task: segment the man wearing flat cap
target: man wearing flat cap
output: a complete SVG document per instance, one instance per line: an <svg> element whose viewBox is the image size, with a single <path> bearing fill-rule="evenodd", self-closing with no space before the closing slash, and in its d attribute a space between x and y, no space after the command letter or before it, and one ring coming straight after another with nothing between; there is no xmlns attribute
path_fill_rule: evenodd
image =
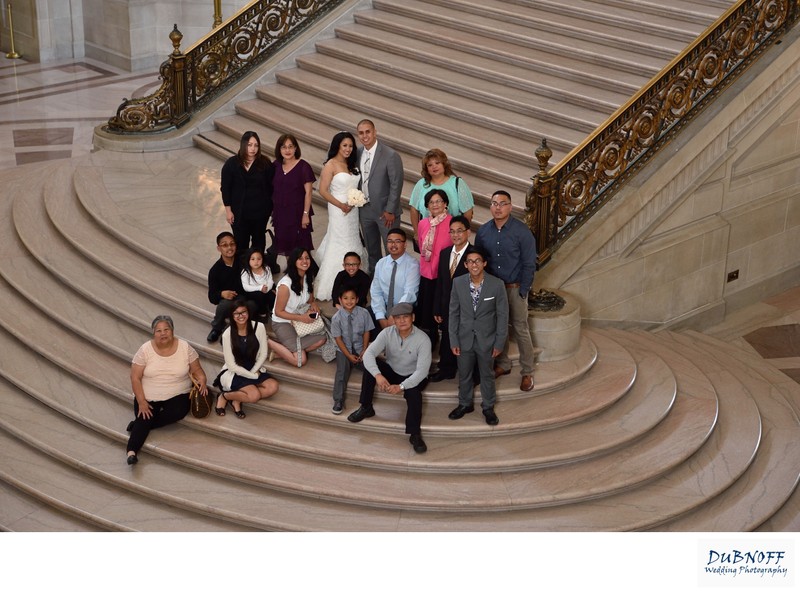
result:
<svg viewBox="0 0 800 592"><path fill-rule="evenodd" d="M410 303L400 303L391 308L390 315L394 324L384 328L363 354L362 360L366 371L363 376L359 408L348 416L348 420L355 423L374 416L373 399L375 386L382 392L394 395L403 395L407 403L406 422L406 433L410 435L409 441L416 453L425 453L427 447L421 436L422 391L426 385L431 362L431 342L426 334L413 325L414 318L413 307ZM385 360L377 357L383 352Z"/></svg>

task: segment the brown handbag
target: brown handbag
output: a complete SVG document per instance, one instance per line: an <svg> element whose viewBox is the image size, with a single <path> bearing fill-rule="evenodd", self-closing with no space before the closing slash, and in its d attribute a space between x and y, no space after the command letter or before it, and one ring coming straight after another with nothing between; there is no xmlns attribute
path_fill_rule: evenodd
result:
<svg viewBox="0 0 800 592"><path fill-rule="evenodd" d="M191 413L193 417L200 419L204 418L209 415L211 408L211 396L207 389L205 394L201 394L200 385L191 373L190 375L193 385L189 393L191 409Z"/></svg>

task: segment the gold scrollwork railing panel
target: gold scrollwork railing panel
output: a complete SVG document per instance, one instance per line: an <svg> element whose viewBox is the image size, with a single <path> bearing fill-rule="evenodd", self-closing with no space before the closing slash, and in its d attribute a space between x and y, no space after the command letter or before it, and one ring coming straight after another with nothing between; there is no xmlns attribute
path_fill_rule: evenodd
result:
<svg viewBox="0 0 800 592"><path fill-rule="evenodd" d="M592 215L640 168L683 127L755 60L758 56L798 20L798 0L740 0L700 37L657 75L648 84L548 173L547 162L551 154L544 141L537 154L540 169L527 196L527 223L536 235L540 248L539 264L545 263L565 240Z"/></svg>
<svg viewBox="0 0 800 592"><path fill-rule="evenodd" d="M174 50L160 68L161 87L148 97L124 100L105 127L106 131L122 134L136 134L161 132L179 127L188 121L192 113L209 103L288 43L314 22L341 4L344 0L256 0L233 16L184 53L180 51L181 34L175 26L170 36Z"/></svg>

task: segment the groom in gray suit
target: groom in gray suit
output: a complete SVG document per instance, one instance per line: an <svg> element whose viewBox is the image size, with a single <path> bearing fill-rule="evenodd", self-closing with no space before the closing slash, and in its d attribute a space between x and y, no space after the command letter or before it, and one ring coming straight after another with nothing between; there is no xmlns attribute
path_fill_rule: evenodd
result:
<svg viewBox="0 0 800 592"><path fill-rule="evenodd" d="M361 177L360 188L369 202L359 209L359 219L368 254L370 276L374 274L375 267L383 255L382 244L388 254L387 238L389 229L400 227L401 205L400 199L404 178L403 164L400 157L393 149L378 141L374 123L366 118L357 124L357 134L362 145L358 152L358 160Z"/></svg>
<svg viewBox="0 0 800 592"><path fill-rule="evenodd" d="M495 376L493 370L494 359L502 352L508 335L508 299L504 283L499 278L485 273L488 257L481 247L469 247L462 259L470 274L454 277L449 307L449 328L451 349L457 357L459 373L459 405L448 415L450 419L456 420L473 411L473 367L477 363L479 370L483 413L486 423L493 426L499 423L494 408L496 397Z"/></svg>

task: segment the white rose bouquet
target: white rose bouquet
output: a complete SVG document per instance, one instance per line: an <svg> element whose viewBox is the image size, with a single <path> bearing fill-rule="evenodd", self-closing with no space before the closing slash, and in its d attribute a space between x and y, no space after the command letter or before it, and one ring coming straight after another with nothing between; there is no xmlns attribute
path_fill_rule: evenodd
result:
<svg viewBox="0 0 800 592"><path fill-rule="evenodd" d="M363 192L355 188L351 188L347 194L347 202L349 206L356 207L360 207L364 206L367 202Z"/></svg>

